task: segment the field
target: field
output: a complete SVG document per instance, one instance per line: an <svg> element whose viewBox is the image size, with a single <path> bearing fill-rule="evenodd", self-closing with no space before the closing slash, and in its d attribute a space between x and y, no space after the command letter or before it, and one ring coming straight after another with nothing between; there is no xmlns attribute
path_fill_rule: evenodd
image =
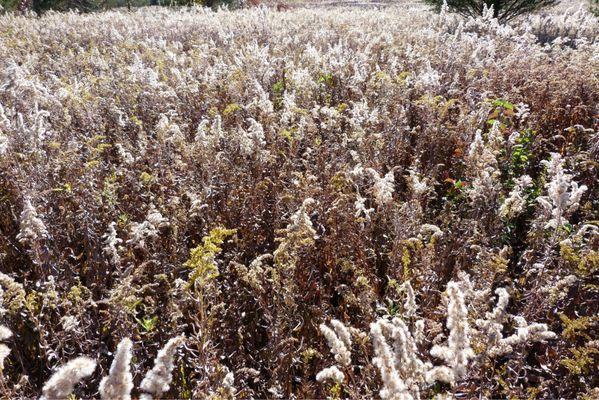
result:
<svg viewBox="0 0 599 400"><path fill-rule="evenodd" d="M466 19L449 13L434 14L416 4L391 7L295 7L282 12L267 8L223 10L149 8L88 14L0 15L0 398L79 398L126 399L377 398L390 399L465 398L590 399L599 398L599 132L599 21L583 9L530 15L503 26L490 16Z"/></svg>

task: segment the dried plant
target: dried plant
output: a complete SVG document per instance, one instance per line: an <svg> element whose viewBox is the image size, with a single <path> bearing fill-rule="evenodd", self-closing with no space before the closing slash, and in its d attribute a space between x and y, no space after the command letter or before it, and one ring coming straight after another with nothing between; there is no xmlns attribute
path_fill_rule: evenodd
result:
<svg viewBox="0 0 599 400"><path fill-rule="evenodd" d="M3 370L0 376L0 398L36 398L43 395L138 398L426 398L449 395L459 398L582 398L592 393L598 333L596 283L599 244L597 112L599 101L599 23L588 11L557 9L500 22L489 8L481 16L463 17L446 11L436 15L421 4L327 5L311 3L280 12L267 7L229 11L192 7L102 11L95 13L0 14L0 279ZM89 360L44 389L54 370L80 353L97 359L99 373L85 376L92 368ZM175 364L175 349L185 336L185 351Z"/></svg>
<svg viewBox="0 0 599 400"><path fill-rule="evenodd" d="M72 392L76 384L77 384L83 379L93 374L96 366L96 362L90 358L84 357L79 357L70 361L58 369L46 383L42 389L42 396L39 400L63 399L67 399Z"/></svg>
<svg viewBox="0 0 599 400"><path fill-rule="evenodd" d="M132 343L130 339L126 338L121 341L117 347L114 358L110 368L109 375L103 378L99 386L100 395L103 400L116 399L129 400L131 397L131 391L133 388L133 378L130 370L130 366L132 354L131 353Z"/></svg>
<svg viewBox="0 0 599 400"><path fill-rule="evenodd" d="M174 359L177 348L184 342L184 337L180 336L170 339L167 343L160 351L156 357L153 368L149 371L146 374L140 385L140 389L144 391L141 398L145 399L160 398L164 392L168 392L170 384L172 380L172 372L174 368Z"/></svg>

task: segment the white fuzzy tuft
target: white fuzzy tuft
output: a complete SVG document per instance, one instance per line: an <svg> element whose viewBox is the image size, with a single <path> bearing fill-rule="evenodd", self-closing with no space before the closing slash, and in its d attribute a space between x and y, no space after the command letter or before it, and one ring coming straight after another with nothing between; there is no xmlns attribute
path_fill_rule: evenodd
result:
<svg viewBox="0 0 599 400"><path fill-rule="evenodd" d="M43 387L41 400L58 400L67 399L72 392L75 385L85 378L93 374L96 366L96 362L88 357L79 357L72 360L58 369L46 383Z"/></svg>
<svg viewBox="0 0 599 400"><path fill-rule="evenodd" d="M124 338L118 345L108 376L103 378L99 386L99 390L102 400L109 400L113 399L130 400L131 396L130 394L133 387L133 379L130 371L131 353L132 343L130 339Z"/></svg>
<svg viewBox="0 0 599 400"><path fill-rule="evenodd" d="M154 367L145 376L141 383L140 388L142 390L151 398L152 395L158 398L164 393L168 391L172 378L172 372L174 368L174 359L176 350L184 341L184 336L179 336L169 340L165 346L160 350L155 360Z"/></svg>

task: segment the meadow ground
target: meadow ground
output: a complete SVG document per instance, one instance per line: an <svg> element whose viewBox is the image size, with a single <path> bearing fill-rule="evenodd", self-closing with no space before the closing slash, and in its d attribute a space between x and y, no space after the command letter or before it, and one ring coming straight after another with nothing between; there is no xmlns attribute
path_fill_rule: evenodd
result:
<svg viewBox="0 0 599 400"><path fill-rule="evenodd" d="M599 22L583 9L536 14L502 25L488 15L477 19L431 13L418 4L381 7L307 5L281 12L263 8L224 11L154 8L86 14L0 15L0 392L2 398L100 398L384 398L598 398L599 262Z"/></svg>

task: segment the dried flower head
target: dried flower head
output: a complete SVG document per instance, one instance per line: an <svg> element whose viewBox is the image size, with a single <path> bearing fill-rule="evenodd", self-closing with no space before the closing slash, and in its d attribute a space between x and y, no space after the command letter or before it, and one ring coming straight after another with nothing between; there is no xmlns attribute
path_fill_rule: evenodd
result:
<svg viewBox="0 0 599 400"><path fill-rule="evenodd" d="M38 216L36 209L33 206L30 198L25 198L24 203L23 210L20 217L20 230L17 238L22 244L34 242L39 239L43 239L48 236L48 232L44 223Z"/></svg>
<svg viewBox="0 0 599 400"><path fill-rule="evenodd" d="M146 398L153 396L159 399L161 395L169 390L170 384L172 380L172 372L174 368L174 360L177 348L184 342L185 338L182 335L169 340L165 346L160 350L155 360L153 368L149 371L146 374L140 385L140 389L146 393Z"/></svg>
<svg viewBox="0 0 599 400"><path fill-rule="evenodd" d="M67 399L72 392L76 384L80 382L83 379L92 375L96 366L96 362L90 358L84 357L79 357L70 361L58 369L46 383L43 387L41 400L58 400Z"/></svg>
<svg viewBox="0 0 599 400"><path fill-rule="evenodd" d="M132 343L130 339L124 338L117 347L113 361L110 368L109 375L103 378L100 383L99 390L102 400L118 399L127 400L131 399L131 392L133 388L133 378L130 369Z"/></svg>

